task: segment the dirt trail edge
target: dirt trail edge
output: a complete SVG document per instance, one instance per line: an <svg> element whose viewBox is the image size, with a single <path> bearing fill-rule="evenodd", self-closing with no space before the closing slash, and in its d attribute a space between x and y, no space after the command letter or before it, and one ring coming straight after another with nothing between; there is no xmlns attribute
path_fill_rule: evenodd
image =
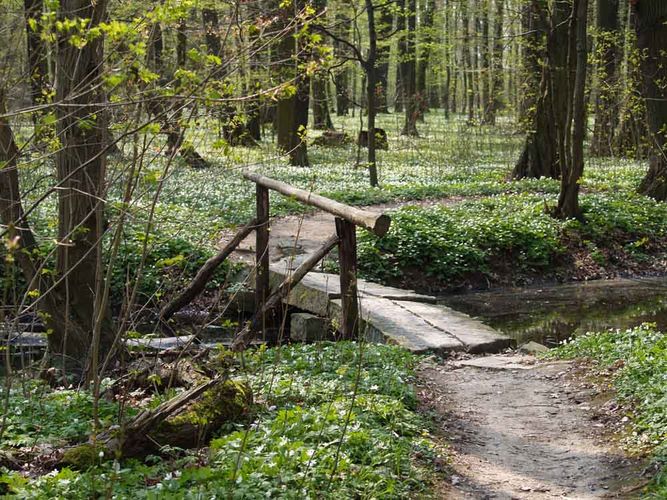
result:
<svg viewBox="0 0 667 500"><path fill-rule="evenodd" d="M500 355L465 360L438 362L434 360L424 362L419 371L420 398L430 410L435 411L440 435L452 445L453 462L449 482L443 485L441 499L554 499L635 498L632 486L641 474L640 463L624 455L605 435L603 424L594 421L595 405L590 401L596 393L573 374L573 365L565 362L538 362L530 356Z"/></svg>

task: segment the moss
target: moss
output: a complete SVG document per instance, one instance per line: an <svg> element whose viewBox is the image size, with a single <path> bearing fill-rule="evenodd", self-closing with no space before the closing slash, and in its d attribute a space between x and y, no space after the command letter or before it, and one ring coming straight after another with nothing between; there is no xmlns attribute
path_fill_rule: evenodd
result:
<svg viewBox="0 0 667 500"><path fill-rule="evenodd" d="M76 469L82 470L86 470L98 464L103 456L111 456L102 447L94 445L90 443L86 443L70 448L64 452L61 462L62 463ZM102 457L99 454L104 453Z"/></svg>
<svg viewBox="0 0 667 500"><path fill-rule="evenodd" d="M199 400L194 403L185 411L167 420L168 424L175 425L187 423L198 425L205 425L237 420L243 415L252 403L252 394L248 385L240 381L228 380L206 391Z"/></svg>
<svg viewBox="0 0 667 500"><path fill-rule="evenodd" d="M251 389L247 384L239 381L229 380L218 384L204 393L198 400L191 404L183 411L165 420L151 436L154 441L161 444L166 443L183 448L190 448L199 445L210 433L215 431L226 423L241 420L247 412L253 401Z"/></svg>

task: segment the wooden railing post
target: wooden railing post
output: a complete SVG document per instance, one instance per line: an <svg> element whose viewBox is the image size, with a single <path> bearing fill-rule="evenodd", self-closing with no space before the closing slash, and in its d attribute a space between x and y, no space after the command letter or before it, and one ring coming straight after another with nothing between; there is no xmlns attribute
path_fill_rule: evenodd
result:
<svg viewBox="0 0 667 500"><path fill-rule="evenodd" d="M269 274L269 190L265 187L256 184L256 218L257 222L256 237L256 272L255 295L255 307L257 312L263 311L266 300L270 293ZM258 322L263 332L265 325L265 318L262 312Z"/></svg>
<svg viewBox="0 0 667 500"><path fill-rule="evenodd" d="M359 315L357 285L357 259L356 236L356 227L353 223L337 217L335 220L337 233L339 240L340 283L341 287L342 311L342 318L340 328L343 339L352 339L357 338L359 327Z"/></svg>

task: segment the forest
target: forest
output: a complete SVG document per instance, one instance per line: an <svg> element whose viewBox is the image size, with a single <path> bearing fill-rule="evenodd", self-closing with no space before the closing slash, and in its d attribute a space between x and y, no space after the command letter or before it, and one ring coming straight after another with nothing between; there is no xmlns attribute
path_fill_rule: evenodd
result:
<svg viewBox="0 0 667 500"><path fill-rule="evenodd" d="M649 0L0 0L0 496L4 498L203 498L444 498L448 499L667 498L667 86L667 1Z"/></svg>

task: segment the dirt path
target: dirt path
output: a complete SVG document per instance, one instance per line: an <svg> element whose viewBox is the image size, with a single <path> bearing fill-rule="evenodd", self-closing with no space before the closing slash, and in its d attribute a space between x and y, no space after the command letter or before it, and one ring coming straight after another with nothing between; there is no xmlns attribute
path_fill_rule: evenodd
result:
<svg viewBox="0 0 667 500"><path fill-rule="evenodd" d="M442 498L454 499L554 499L634 498L628 487L639 475L639 465L610 444L609 439L604 437L604 425L594 421L595 406L591 401L595 394L590 387L575 380L570 363L536 363L533 357L514 355L481 358L485 363L492 359L502 366L491 369L469 366L467 361L449 361L442 365L430 363L423 366L419 374L423 390L420 395L437 414L442 435L452 446L454 455L451 482L443 487Z"/></svg>

